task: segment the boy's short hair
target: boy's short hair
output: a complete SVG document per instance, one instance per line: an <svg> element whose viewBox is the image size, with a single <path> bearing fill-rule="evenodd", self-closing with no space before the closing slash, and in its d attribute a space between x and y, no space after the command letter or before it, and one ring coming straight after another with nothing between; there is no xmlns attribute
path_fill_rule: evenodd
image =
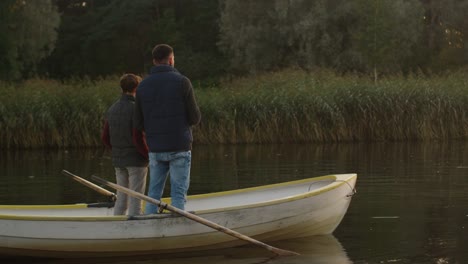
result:
<svg viewBox="0 0 468 264"><path fill-rule="evenodd" d="M136 89L138 85L141 81L141 77L138 76L133 74L124 74L120 79L120 86L123 92L132 92Z"/></svg>
<svg viewBox="0 0 468 264"><path fill-rule="evenodd" d="M166 61L173 52L173 48L170 46L166 44L158 44L153 48L152 53L153 59L158 62Z"/></svg>

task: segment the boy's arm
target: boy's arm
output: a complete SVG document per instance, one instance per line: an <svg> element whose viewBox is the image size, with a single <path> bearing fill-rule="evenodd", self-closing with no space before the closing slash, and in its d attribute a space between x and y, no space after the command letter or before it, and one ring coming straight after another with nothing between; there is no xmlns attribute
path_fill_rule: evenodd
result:
<svg viewBox="0 0 468 264"><path fill-rule="evenodd" d="M102 131L101 138L102 141L104 145L110 149L112 149L111 143L110 141L109 124L107 120L106 120Z"/></svg>
<svg viewBox="0 0 468 264"><path fill-rule="evenodd" d="M135 96L135 106L133 118L133 125L132 134L133 142L137 149L137 150L144 158L148 159L148 147L146 142L146 138L144 132L144 127L143 114L141 110L140 101L138 100L138 96Z"/></svg>
<svg viewBox="0 0 468 264"><path fill-rule="evenodd" d="M146 139L144 133L144 132L134 128L132 132L133 136L133 142L136 147L138 152L145 158L148 159L148 151L149 151L146 143Z"/></svg>
<svg viewBox="0 0 468 264"><path fill-rule="evenodd" d="M140 131L144 131L144 127L143 114L141 109L140 100L138 99L138 95L136 95L135 98L135 105L133 117L133 128Z"/></svg>

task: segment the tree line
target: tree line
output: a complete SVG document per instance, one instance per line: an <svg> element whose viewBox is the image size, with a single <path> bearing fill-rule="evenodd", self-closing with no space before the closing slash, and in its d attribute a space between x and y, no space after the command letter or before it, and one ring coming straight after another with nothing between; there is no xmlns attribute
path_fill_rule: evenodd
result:
<svg viewBox="0 0 468 264"><path fill-rule="evenodd" d="M146 73L151 65L151 49L157 43L168 43L175 48L176 66L180 71L196 80L214 80L220 77L279 70L285 68L296 67L308 70L316 68L331 68L338 72L353 72L372 75L376 79L379 75L419 71L431 73L464 68L468 63L468 19L464 18L468 11L468 0L260 0L254 1L240 0L62 0L1 0L0 5L0 80L10 81L37 77L58 79L81 78L85 77L94 78L131 72L141 74Z"/></svg>

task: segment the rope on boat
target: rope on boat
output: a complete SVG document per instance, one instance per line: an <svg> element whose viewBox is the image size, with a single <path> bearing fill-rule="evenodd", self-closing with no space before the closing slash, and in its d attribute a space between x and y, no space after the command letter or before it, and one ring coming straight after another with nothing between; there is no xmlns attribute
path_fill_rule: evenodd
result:
<svg viewBox="0 0 468 264"><path fill-rule="evenodd" d="M348 181L340 180L334 180L340 182L344 182L349 186L352 191L352 193L347 195L346 197L351 197L358 192L357 191L357 190L350 185Z"/></svg>
<svg viewBox="0 0 468 264"><path fill-rule="evenodd" d="M166 211L167 207L168 204L161 202L161 204L160 204L158 212L161 213L163 213L165 209Z"/></svg>

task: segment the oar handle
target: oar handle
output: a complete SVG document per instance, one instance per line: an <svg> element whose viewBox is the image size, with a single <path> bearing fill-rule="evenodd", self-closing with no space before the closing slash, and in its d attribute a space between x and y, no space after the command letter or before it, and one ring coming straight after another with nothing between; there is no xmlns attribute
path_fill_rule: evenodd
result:
<svg viewBox="0 0 468 264"><path fill-rule="evenodd" d="M100 193L111 198L112 201L115 201L117 196L116 195L116 194L105 189L97 185L78 176L66 170L62 170L62 173L70 177L76 181Z"/></svg>
<svg viewBox="0 0 468 264"><path fill-rule="evenodd" d="M196 215L172 206L152 198L140 193L119 185L113 183L103 179L96 176L91 176L92 179L102 184L104 184L119 191L140 199L157 205L166 208L170 211L174 212L197 222L237 238L251 243L264 248L280 256L286 256L299 255L298 253L277 248L264 243L225 227L215 223Z"/></svg>

